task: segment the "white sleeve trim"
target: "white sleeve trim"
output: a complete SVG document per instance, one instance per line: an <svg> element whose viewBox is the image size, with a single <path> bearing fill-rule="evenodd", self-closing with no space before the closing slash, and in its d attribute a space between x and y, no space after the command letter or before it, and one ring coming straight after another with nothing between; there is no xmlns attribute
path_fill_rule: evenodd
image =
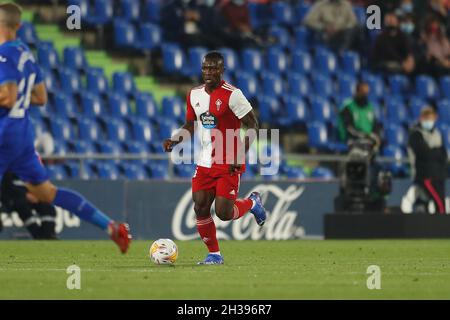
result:
<svg viewBox="0 0 450 320"><path fill-rule="evenodd" d="M239 89L235 89L231 94L229 100L229 106L232 111L236 116L238 119L242 119L246 114L252 110L252 107L250 103L243 94L241 90Z"/></svg>

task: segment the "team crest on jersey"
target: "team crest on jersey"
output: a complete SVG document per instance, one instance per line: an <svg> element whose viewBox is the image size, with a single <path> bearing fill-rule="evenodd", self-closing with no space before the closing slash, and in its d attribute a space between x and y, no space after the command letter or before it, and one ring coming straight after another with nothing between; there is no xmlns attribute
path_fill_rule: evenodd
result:
<svg viewBox="0 0 450 320"><path fill-rule="evenodd" d="M217 99L215 103L217 110L218 112L220 108L220 107L222 103L223 102L219 99Z"/></svg>

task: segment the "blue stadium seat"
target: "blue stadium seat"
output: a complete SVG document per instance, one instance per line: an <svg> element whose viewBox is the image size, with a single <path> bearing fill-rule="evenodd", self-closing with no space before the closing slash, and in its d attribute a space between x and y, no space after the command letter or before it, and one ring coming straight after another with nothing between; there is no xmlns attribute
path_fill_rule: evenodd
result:
<svg viewBox="0 0 450 320"><path fill-rule="evenodd" d="M159 123L159 137L162 137L160 138L165 139L171 137L174 132L179 128L178 123L173 120L163 118Z"/></svg>
<svg viewBox="0 0 450 320"><path fill-rule="evenodd" d="M446 99L450 99L450 76L444 76L440 78L439 82L440 86L440 90L442 94Z"/></svg>
<svg viewBox="0 0 450 320"><path fill-rule="evenodd" d="M220 48L219 51L224 57L226 70L229 71L233 72L239 69L239 61L238 57L236 53L233 49L223 47L225 48Z"/></svg>
<svg viewBox="0 0 450 320"><path fill-rule="evenodd" d="M331 52L327 50L320 50L316 53L314 61L315 68L317 69L317 72L327 75L332 75L336 73L338 68L338 64L336 56Z"/></svg>
<svg viewBox="0 0 450 320"><path fill-rule="evenodd" d="M308 138L309 146L315 148L321 149L325 147L327 147L326 146L328 142L328 134L327 129L325 123L316 121L307 124Z"/></svg>
<svg viewBox="0 0 450 320"><path fill-rule="evenodd" d="M79 7L81 12L81 16L82 20L84 20L88 17L90 12L88 11L92 11L89 7L89 0L68 0L67 3L68 6L74 5Z"/></svg>
<svg viewBox="0 0 450 320"><path fill-rule="evenodd" d="M313 118L315 120L324 123L330 123L334 122L336 118L334 110L328 99L324 98L321 96L316 96L311 99L311 106Z"/></svg>
<svg viewBox="0 0 450 320"><path fill-rule="evenodd" d="M144 50L152 50L159 47L161 43L162 39L162 33L160 27L157 25L149 23L141 23L139 27L138 37L138 41L137 48Z"/></svg>
<svg viewBox="0 0 450 320"><path fill-rule="evenodd" d="M201 74L201 69L203 58L207 53L208 51L209 50L205 47L190 47L188 50L189 66L187 69L186 75L191 76L200 76Z"/></svg>
<svg viewBox="0 0 450 320"><path fill-rule="evenodd" d="M147 154L149 151L147 144L139 141L130 141L125 143L124 143L126 150L128 153L137 154Z"/></svg>
<svg viewBox="0 0 450 320"><path fill-rule="evenodd" d="M406 146L408 138L407 134L405 130L402 126L395 124L390 124L385 127L385 134L386 140L388 145L401 146Z"/></svg>
<svg viewBox="0 0 450 320"><path fill-rule="evenodd" d="M120 178L120 173L117 167L114 163L104 162L99 162L96 166L96 168L99 178L102 179L116 180Z"/></svg>
<svg viewBox="0 0 450 320"><path fill-rule="evenodd" d="M291 38L289 33L287 29L281 26L277 25L274 25L269 28L268 34L275 39L276 39L276 44L274 45L278 48L284 49L285 48L289 48L291 44Z"/></svg>
<svg viewBox="0 0 450 320"><path fill-rule="evenodd" d="M335 93L333 82L330 77L320 74L314 74L312 82L313 82L314 91L317 96L319 96L327 98L333 96Z"/></svg>
<svg viewBox="0 0 450 320"><path fill-rule="evenodd" d="M82 166L77 162L69 162L64 164L64 168L68 173L68 177L75 179L89 180L97 178L96 177L96 176L88 162L85 162Z"/></svg>
<svg viewBox="0 0 450 320"><path fill-rule="evenodd" d="M355 6L357 5L353 6L353 11L356 17L359 24L365 26L367 17L366 14L366 8L361 6Z"/></svg>
<svg viewBox="0 0 450 320"><path fill-rule="evenodd" d="M312 38L310 30L306 27L304 26L300 26L295 29L294 34L295 43L294 41L295 48L304 50L309 48L311 42L311 38Z"/></svg>
<svg viewBox="0 0 450 320"><path fill-rule="evenodd" d="M259 118L261 122L266 123L274 123L276 119L277 121L277 116L280 111L281 107L279 101L273 96L264 95L260 95L259 97L258 95L258 104Z"/></svg>
<svg viewBox="0 0 450 320"><path fill-rule="evenodd" d="M162 103L162 115L170 119L179 121L183 121L185 117L185 107L183 102L180 97L176 96L167 96L163 98Z"/></svg>
<svg viewBox="0 0 450 320"><path fill-rule="evenodd" d="M77 106L74 100L71 95L68 95L62 92L58 93L55 93L54 98L54 102L55 112L58 117L63 118L68 118L73 119L77 117L79 113L78 110Z"/></svg>
<svg viewBox="0 0 450 320"><path fill-rule="evenodd" d="M440 123L440 125L438 125L438 129L439 129L442 135L445 146L448 151L450 144L450 127L448 123Z"/></svg>
<svg viewBox="0 0 450 320"><path fill-rule="evenodd" d="M267 50L267 61L266 63L268 71L279 74L283 73L287 70L288 66L288 61L287 57L283 51L283 50L276 47L273 47Z"/></svg>
<svg viewBox="0 0 450 320"><path fill-rule="evenodd" d="M242 50L241 54L241 58L242 66L243 70L251 73L258 72L264 68L262 55L260 51L256 49L247 48Z"/></svg>
<svg viewBox="0 0 450 320"><path fill-rule="evenodd" d="M398 146L387 145L387 146L383 148L383 153L382 151L383 156L387 157L394 158L397 160L403 159L406 155L402 148ZM390 171L395 175L401 175L406 174L407 170L407 169L406 165L396 161L396 162L386 165L386 168Z"/></svg>
<svg viewBox="0 0 450 320"><path fill-rule="evenodd" d="M112 141L120 142L124 142L129 140L131 136L129 130L128 126L124 120L114 118L110 118L106 120L105 119L106 130L108 139Z"/></svg>
<svg viewBox="0 0 450 320"><path fill-rule="evenodd" d="M153 162L148 165L148 167L151 172L151 178L156 179L168 179L169 175L168 168L168 164L165 162Z"/></svg>
<svg viewBox="0 0 450 320"><path fill-rule="evenodd" d="M301 23L309 11L312 6L310 3L306 3L302 2L302 3L296 5L294 11L295 9L295 18L297 23Z"/></svg>
<svg viewBox="0 0 450 320"><path fill-rule="evenodd" d="M115 118L126 118L130 113L130 109L127 98L122 95L118 93L110 93L108 96L108 107L110 116L111 116Z"/></svg>
<svg viewBox="0 0 450 320"><path fill-rule="evenodd" d="M377 101L377 102L381 99L383 99L385 95L384 84L382 77L377 75L366 72L362 74L362 80L366 81L370 87L369 98L370 101Z"/></svg>
<svg viewBox="0 0 450 320"><path fill-rule="evenodd" d="M161 0L146 0L144 8L144 15L147 21L149 21L155 23L159 23L160 19Z"/></svg>
<svg viewBox="0 0 450 320"><path fill-rule="evenodd" d="M32 46L36 45L38 41L38 37L35 30L34 25L31 23L26 21L22 21L19 29L17 33L17 37L21 39L22 41L28 45Z"/></svg>
<svg viewBox="0 0 450 320"><path fill-rule="evenodd" d="M294 22L294 18L293 11L291 7L288 3L282 2L278 2L272 3L271 8L274 22L279 25L285 25L289 26L293 24Z"/></svg>
<svg viewBox="0 0 450 320"><path fill-rule="evenodd" d="M388 80L391 94L398 95L406 94L408 92L409 88L409 82L408 78L404 75L398 74L394 75L389 76Z"/></svg>
<svg viewBox="0 0 450 320"><path fill-rule="evenodd" d="M138 21L140 17L140 5L139 1L133 0L121 0L120 3L121 14L120 17L128 21Z"/></svg>
<svg viewBox="0 0 450 320"><path fill-rule="evenodd" d="M53 155L64 156L68 154L69 153L69 149L66 142L65 141L54 136L53 136L55 143L54 147Z"/></svg>
<svg viewBox="0 0 450 320"><path fill-rule="evenodd" d="M450 124L450 100L446 99L442 99L438 101L437 105L437 109L439 117L439 121L449 124Z"/></svg>
<svg viewBox="0 0 450 320"><path fill-rule="evenodd" d="M174 167L174 171L177 177L184 178L192 178L193 175L195 170L195 165L191 164L181 164L179 165L175 165Z"/></svg>
<svg viewBox="0 0 450 320"><path fill-rule="evenodd" d="M243 93L247 98L247 99L251 99L255 97L258 91L258 82L255 75L248 72L238 71L235 73L236 81L236 85L241 89Z"/></svg>
<svg viewBox="0 0 450 320"><path fill-rule="evenodd" d="M132 120L131 125L133 136L135 141L141 143L146 143L154 141L156 137L156 134L154 130L149 122L143 119L137 118L136 118Z"/></svg>
<svg viewBox="0 0 450 320"><path fill-rule="evenodd" d="M57 90L59 86L57 81L52 71L47 69L42 68L42 76L44 80L46 88L49 93L55 93Z"/></svg>
<svg viewBox="0 0 450 320"><path fill-rule="evenodd" d="M79 140L72 143L74 152L79 154L90 155L97 153L97 149L93 143L94 142L88 141Z"/></svg>
<svg viewBox="0 0 450 320"><path fill-rule="evenodd" d="M424 75L421 75L416 77L416 94L420 97L424 99L435 99L439 97L439 89L436 83L432 77Z"/></svg>
<svg viewBox="0 0 450 320"><path fill-rule="evenodd" d="M262 74L262 84L263 90L265 95L269 95L277 97L282 95L284 92L284 84L282 79L279 75L272 73L267 72Z"/></svg>
<svg viewBox="0 0 450 320"><path fill-rule="evenodd" d="M100 116L105 115L104 108L101 100L99 96L92 93L87 92L81 96L81 100L82 110L83 115L90 118L95 118Z"/></svg>
<svg viewBox="0 0 450 320"><path fill-rule="evenodd" d="M37 49L37 58L39 63L41 67L51 70L55 70L60 67L60 62L58 54L56 50L53 46L47 45L39 45Z"/></svg>
<svg viewBox="0 0 450 320"><path fill-rule="evenodd" d="M144 180L148 178L147 173L143 166L138 163L125 163L121 165L123 170L124 177L131 180Z"/></svg>
<svg viewBox="0 0 450 320"><path fill-rule="evenodd" d="M102 68L89 68L86 72L86 81L87 79L86 89L94 93L95 94L105 94L109 89L109 84L108 80L105 75Z"/></svg>
<svg viewBox="0 0 450 320"><path fill-rule="evenodd" d="M67 178L67 174L62 165L54 164L46 166L47 172L50 180L62 180Z"/></svg>
<svg viewBox="0 0 450 320"><path fill-rule="evenodd" d="M349 51L347 51L343 53L342 58L342 71L346 74L356 76L359 72L361 68L361 63L359 55L357 52Z"/></svg>
<svg viewBox="0 0 450 320"><path fill-rule="evenodd" d="M78 124L78 130L80 139L87 142L93 142L98 141L104 138L104 134L101 128L96 121L89 118L86 118L82 117L84 118L79 118L77 122Z"/></svg>
<svg viewBox="0 0 450 320"><path fill-rule="evenodd" d="M427 106L427 102L421 98L420 98L416 96L411 96L410 100L409 101L409 108L411 116L412 119L417 120L418 120L421 111L423 107Z"/></svg>
<svg viewBox="0 0 450 320"><path fill-rule="evenodd" d="M59 78L61 85L62 90L66 93L69 94L74 94L79 93L82 88L82 84L81 79L77 71L70 69L65 68L61 68L59 71Z"/></svg>
<svg viewBox="0 0 450 320"><path fill-rule="evenodd" d="M335 178L334 174L333 173L330 169L323 167L315 167L311 173L311 177L323 180L329 180Z"/></svg>
<svg viewBox="0 0 450 320"><path fill-rule="evenodd" d="M263 4L258 3L248 2L248 6L250 18L250 22L253 28L256 29L267 26L271 20L272 18L271 9L269 5Z"/></svg>
<svg viewBox="0 0 450 320"><path fill-rule="evenodd" d="M113 155L121 155L123 152L124 151L119 142L115 141L107 141L103 140L98 142L97 142L99 150L101 153Z"/></svg>
<svg viewBox="0 0 450 320"><path fill-rule="evenodd" d="M178 45L170 44L162 44L163 67L164 71L170 74L177 73L181 71L186 63L186 59L182 50Z"/></svg>
<svg viewBox="0 0 450 320"><path fill-rule="evenodd" d="M409 119L409 115L407 110L402 100L403 99L397 99L394 97L392 97L386 100L386 113L388 121L392 123L399 124L407 124Z"/></svg>
<svg viewBox="0 0 450 320"><path fill-rule="evenodd" d="M136 108L136 112L137 116L144 118L154 118L158 115L158 111L154 100L152 95L149 93L138 92L135 96Z"/></svg>
<svg viewBox="0 0 450 320"><path fill-rule="evenodd" d="M307 107L305 102L300 97L287 95L283 97L284 107L287 111L287 116L292 124L306 124L309 119L309 111Z"/></svg>
<svg viewBox="0 0 450 320"><path fill-rule="evenodd" d="M67 141L75 138L75 134L72 127L71 123L67 120L63 118L54 117L53 119L52 117L50 124L51 132L53 137L57 137L59 139L63 139Z"/></svg>
<svg viewBox="0 0 450 320"><path fill-rule="evenodd" d="M303 74L309 74L312 68L313 63L312 60L311 56L308 52L301 50L295 50L292 56L292 66L293 70L291 71L297 72Z"/></svg>
<svg viewBox="0 0 450 320"><path fill-rule="evenodd" d="M291 95L293 95L301 97L306 97L310 95L312 90L312 87L307 77L301 74L295 73L289 73L287 79L289 90L288 90Z"/></svg>
<svg viewBox="0 0 450 320"><path fill-rule="evenodd" d="M110 22L113 17L113 0L94 0L94 8L89 8L88 15L85 20L92 25L103 25Z"/></svg>
<svg viewBox="0 0 450 320"><path fill-rule="evenodd" d="M115 72L113 75L113 87L114 91L121 94L125 94L129 96L131 96L135 94L136 88L133 76L128 72Z"/></svg>
<svg viewBox="0 0 450 320"><path fill-rule="evenodd" d="M290 179L307 179L308 177L305 171L302 168L287 166L284 169L283 167L283 172L289 180Z"/></svg>
<svg viewBox="0 0 450 320"><path fill-rule="evenodd" d="M135 28L133 24L124 20L116 19L114 21L114 43L116 47L121 48L126 48L130 49L135 47L137 42L137 33Z"/></svg>
<svg viewBox="0 0 450 320"><path fill-rule="evenodd" d="M339 91L341 97L351 98L354 94L356 87L357 82L356 78L347 75L343 75L343 76L338 77L338 81Z"/></svg>
<svg viewBox="0 0 450 320"><path fill-rule="evenodd" d="M85 55L83 49L79 47L65 47L63 53L64 61L64 65L65 67L70 69L79 71L83 70L87 67L87 63Z"/></svg>

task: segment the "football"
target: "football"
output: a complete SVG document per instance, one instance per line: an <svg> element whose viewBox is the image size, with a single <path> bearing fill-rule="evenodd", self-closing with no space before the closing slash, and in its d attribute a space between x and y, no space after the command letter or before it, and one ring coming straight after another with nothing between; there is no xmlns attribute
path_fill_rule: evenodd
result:
<svg viewBox="0 0 450 320"><path fill-rule="evenodd" d="M174 264L178 256L178 249L176 244L172 240L168 239L160 239L155 241L154 241L150 248L149 253L150 259L156 264Z"/></svg>

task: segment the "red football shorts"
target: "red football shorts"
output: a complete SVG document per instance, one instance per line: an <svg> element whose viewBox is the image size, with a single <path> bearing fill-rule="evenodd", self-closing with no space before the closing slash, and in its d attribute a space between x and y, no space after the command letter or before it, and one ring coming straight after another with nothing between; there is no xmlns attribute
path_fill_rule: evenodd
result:
<svg viewBox="0 0 450 320"><path fill-rule="evenodd" d="M192 180L192 192L195 192L203 190L214 193L216 197L218 196L226 198L232 200L236 200L239 190L241 173L237 173L231 174L228 170L228 168L209 168L197 166L194 174Z"/></svg>

